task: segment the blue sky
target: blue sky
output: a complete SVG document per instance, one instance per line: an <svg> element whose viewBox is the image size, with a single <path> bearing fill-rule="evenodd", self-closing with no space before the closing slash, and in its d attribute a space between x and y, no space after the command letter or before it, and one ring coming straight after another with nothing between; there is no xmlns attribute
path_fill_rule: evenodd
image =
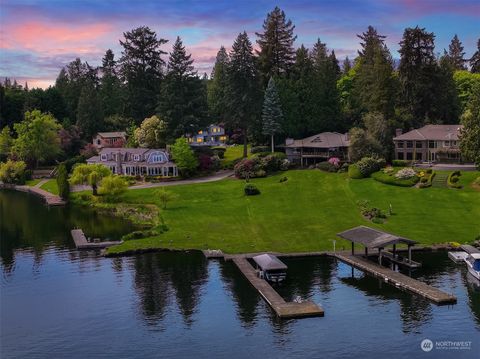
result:
<svg viewBox="0 0 480 359"><path fill-rule="evenodd" d="M239 1L174 1L72 0L68 1L52 0L0 0L0 76L16 78L20 83L28 81L30 86L46 87L54 82L60 68L77 56L93 65L99 65L104 52L110 47L119 58L121 50L119 40L124 32L141 25L147 25L156 31L158 36L170 40L163 50L169 51L172 43L177 35L181 36L188 50L194 57L197 71L210 73L217 49L222 45L229 48L238 33L246 29L254 43L256 32L260 31L267 13L278 5L296 25L297 47L302 43L309 47L319 38L342 59L346 56L355 57L359 44L356 35L372 24L382 34L387 35L387 43L394 57L398 57L399 42L405 27L421 26L436 34L436 52L443 52L456 32L464 45L468 57L476 50L476 42L480 35L480 0L406 0L280 1L251 0Z"/></svg>

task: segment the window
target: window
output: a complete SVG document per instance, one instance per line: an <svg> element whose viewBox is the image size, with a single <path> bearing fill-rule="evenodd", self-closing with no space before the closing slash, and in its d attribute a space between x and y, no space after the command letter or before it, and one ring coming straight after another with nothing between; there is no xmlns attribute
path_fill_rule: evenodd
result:
<svg viewBox="0 0 480 359"><path fill-rule="evenodd" d="M444 141L444 147L450 147L450 141Z"/></svg>
<svg viewBox="0 0 480 359"><path fill-rule="evenodd" d="M153 153L150 158L150 162L159 163L164 162L168 161L167 160L166 156L162 153Z"/></svg>
<svg viewBox="0 0 480 359"><path fill-rule="evenodd" d="M220 139L221 141L225 141L226 140L226 136L221 136Z"/></svg>
<svg viewBox="0 0 480 359"><path fill-rule="evenodd" d="M404 146L404 141L397 141L397 147L399 148L403 148Z"/></svg>
<svg viewBox="0 0 480 359"><path fill-rule="evenodd" d="M203 131L201 130L197 132L199 133L197 134L203 134Z"/></svg>
<svg viewBox="0 0 480 359"><path fill-rule="evenodd" d="M457 146L457 141L452 141L454 140L450 141L450 143L452 147Z"/></svg>
<svg viewBox="0 0 480 359"><path fill-rule="evenodd" d="M99 145L101 144L101 140L99 139L96 140L98 146Z"/></svg>
<svg viewBox="0 0 480 359"><path fill-rule="evenodd" d="M134 161L139 161L140 160L140 156L137 154L135 154L134 157Z"/></svg>
<svg viewBox="0 0 480 359"><path fill-rule="evenodd" d="M410 152L409 151L406 155L406 159L408 160L412 160L413 158L413 154Z"/></svg>
<svg viewBox="0 0 480 359"><path fill-rule="evenodd" d="M399 160L403 160L404 158L404 153L402 152L397 152L397 159Z"/></svg>
<svg viewBox="0 0 480 359"><path fill-rule="evenodd" d="M203 138L199 137L197 139L197 143L199 143L203 142Z"/></svg>
<svg viewBox="0 0 480 359"><path fill-rule="evenodd" d="M107 155L106 154L102 154L101 156L101 160L103 161L107 161Z"/></svg>
<svg viewBox="0 0 480 359"><path fill-rule="evenodd" d="M406 141L407 145L407 148L413 148L413 141Z"/></svg>
<svg viewBox="0 0 480 359"><path fill-rule="evenodd" d="M417 152L416 155L416 160L418 161L422 161L423 159L422 153L421 152Z"/></svg>
<svg viewBox="0 0 480 359"><path fill-rule="evenodd" d="M422 142L420 141L416 141L416 145L415 143L416 148L422 148L423 146Z"/></svg>
<svg viewBox="0 0 480 359"><path fill-rule="evenodd" d="M436 142L437 141L433 141L431 140L429 141L428 142L428 147L431 148L435 148L437 147Z"/></svg>

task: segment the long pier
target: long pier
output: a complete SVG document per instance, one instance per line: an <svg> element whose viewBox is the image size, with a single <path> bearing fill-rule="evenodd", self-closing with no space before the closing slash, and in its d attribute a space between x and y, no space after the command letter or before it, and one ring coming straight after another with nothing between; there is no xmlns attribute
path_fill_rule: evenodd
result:
<svg viewBox="0 0 480 359"><path fill-rule="evenodd" d="M324 316L324 313L323 309L312 301L306 301L301 303L291 302L286 302L268 283L268 282L258 277L256 272L252 266L248 261L248 259L242 256L232 256L231 259L247 279L263 298L272 308L279 318L296 318L318 316Z"/></svg>
<svg viewBox="0 0 480 359"><path fill-rule="evenodd" d="M334 253L333 256L345 263L372 275L383 279L398 288L404 289L426 298L439 305L448 304L453 304L457 302L457 298L453 295L444 292L425 283L389 269L372 262L360 256L342 253Z"/></svg>
<svg viewBox="0 0 480 359"><path fill-rule="evenodd" d="M123 243L123 241L115 241L93 242L88 242L88 241L82 229L73 229L72 231L71 229L71 234L77 249L101 249L115 245L117 245Z"/></svg>

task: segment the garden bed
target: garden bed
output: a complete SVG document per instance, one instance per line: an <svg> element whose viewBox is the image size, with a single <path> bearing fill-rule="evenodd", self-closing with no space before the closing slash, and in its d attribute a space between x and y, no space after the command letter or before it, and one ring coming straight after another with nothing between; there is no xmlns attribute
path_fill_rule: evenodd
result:
<svg viewBox="0 0 480 359"><path fill-rule="evenodd" d="M405 169L403 167L397 168L399 167L391 167L390 166L391 170L387 170L387 168L381 170L372 174L371 177L377 181L385 184L403 187L411 187L415 185L419 182L420 178L419 176L415 175L409 178L404 179L395 177L398 171Z"/></svg>

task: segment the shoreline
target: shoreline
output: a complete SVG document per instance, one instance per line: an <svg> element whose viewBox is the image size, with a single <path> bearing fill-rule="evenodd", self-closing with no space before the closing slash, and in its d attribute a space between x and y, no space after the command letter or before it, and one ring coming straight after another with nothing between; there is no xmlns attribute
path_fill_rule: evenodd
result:
<svg viewBox="0 0 480 359"><path fill-rule="evenodd" d="M63 200L60 196L53 194L38 187L33 186L8 184L0 183L0 189L4 189L15 190L20 192L29 193L37 196L43 199L48 206L64 206L68 203Z"/></svg>

